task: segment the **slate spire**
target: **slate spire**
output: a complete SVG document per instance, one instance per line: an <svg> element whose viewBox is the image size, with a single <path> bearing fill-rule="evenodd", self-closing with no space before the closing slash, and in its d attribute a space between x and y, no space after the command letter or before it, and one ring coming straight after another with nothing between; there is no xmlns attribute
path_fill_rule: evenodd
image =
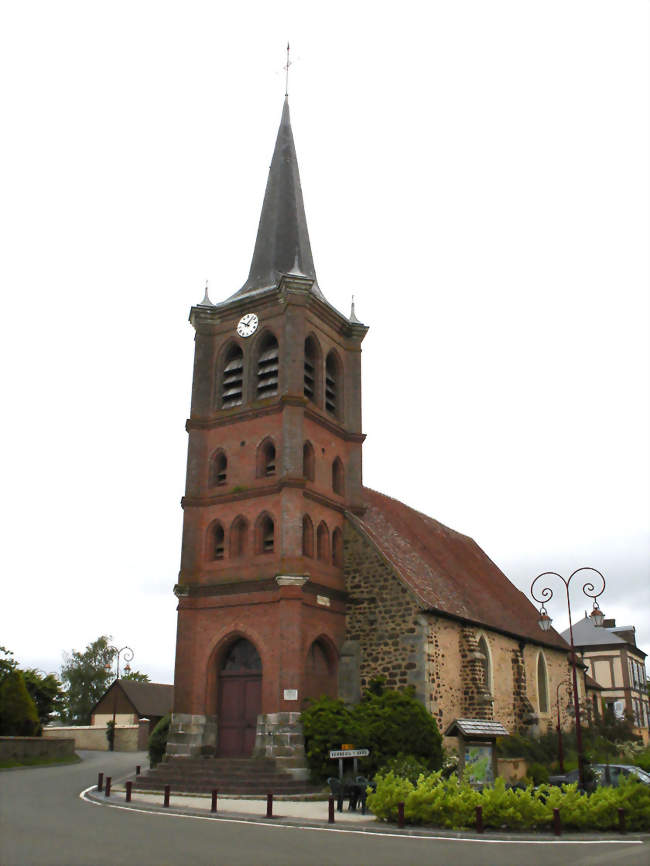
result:
<svg viewBox="0 0 650 866"><path fill-rule="evenodd" d="M290 121L288 98L285 97L281 120L268 177L255 246L248 279L236 295L242 295L255 290L277 285L282 274L294 274L304 276L314 280L313 291L320 295L316 279L305 214L297 159Z"/></svg>

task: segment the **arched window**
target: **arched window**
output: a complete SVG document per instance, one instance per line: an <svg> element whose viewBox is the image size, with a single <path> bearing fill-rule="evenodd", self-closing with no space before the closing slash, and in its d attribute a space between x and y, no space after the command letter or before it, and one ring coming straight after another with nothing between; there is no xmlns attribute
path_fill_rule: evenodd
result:
<svg viewBox="0 0 650 866"><path fill-rule="evenodd" d="M234 559L242 558L246 552L248 533L248 523L244 517L240 516L235 519L230 530L230 557Z"/></svg>
<svg viewBox="0 0 650 866"><path fill-rule="evenodd" d="M482 634L478 642L478 651L481 657L480 660L482 667L484 689L487 694L492 694L492 683L491 660L490 652L488 644L484 636Z"/></svg>
<svg viewBox="0 0 650 866"><path fill-rule="evenodd" d="M241 404L243 400L243 352L241 348L235 344L229 350L225 358L221 383L221 407L225 409L233 407Z"/></svg>
<svg viewBox="0 0 650 866"><path fill-rule="evenodd" d="M248 673L261 672L262 668L261 660L258 652L254 645L244 638L239 638L232 643L228 649L223 659L221 670L232 673Z"/></svg>
<svg viewBox="0 0 650 866"><path fill-rule="evenodd" d="M257 364L257 384L256 393L258 399L262 399L278 394L279 360L279 351L278 342L273 334L268 333L263 339L260 345Z"/></svg>
<svg viewBox="0 0 650 866"><path fill-rule="evenodd" d="M313 481L315 476L315 457L314 450L310 442L305 442L303 446L303 476L308 480Z"/></svg>
<svg viewBox="0 0 650 866"><path fill-rule="evenodd" d="M340 495L344 495L344 471L342 462L338 457L333 461L332 468L332 488L334 492Z"/></svg>
<svg viewBox="0 0 650 866"><path fill-rule="evenodd" d="M328 355L326 360L325 393L325 406L327 411L334 416L338 417L340 413L340 366L336 355L332 350Z"/></svg>
<svg viewBox="0 0 650 866"><path fill-rule="evenodd" d="M274 475L276 471L276 451L274 443L271 439L265 439L258 448L257 455L257 477L262 477Z"/></svg>
<svg viewBox="0 0 650 866"><path fill-rule="evenodd" d="M227 459L225 454L222 450L218 450L213 456L210 462L210 469L209 486L218 486L226 483L227 471Z"/></svg>
<svg viewBox="0 0 650 866"><path fill-rule="evenodd" d="M305 341L304 350L304 396L309 400L315 403L318 402L318 396L319 368L320 350L314 337L308 336Z"/></svg>
<svg viewBox="0 0 650 866"><path fill-rule="evenodd" d="M274 520L268 515L264 515L259 521L258 525L257 540L257 553L266 554L274 552Z"/></svg>
<svg viewBox="0 0 650 866"><path fill-rule="evenodd" d="M208 557L212 560L220 560L224 558L225 538L223 527L220 522L216 521L210 525L208 532Z"/></svg>
<svg viewBox="0 0 650 866"><path fill-rule="evenodd" d="M322 561L329 562L330 557L329 554L329 532L325 523L321 522L318 527L317 534L317 558Z"/></svg>
<svg viewBox="0 0 650 866"><path fill-rule="evenodd" d="M333 564L337 567L343 567L343 535L341 529L337 527L332 534L332 556Z"/></svg>
<svg viewBox="0 0 650 866"><path fill-rule="evenodd" d="M547 669L544 654L540 650L537 660L537 685L539 708L539 713L545 713L549 712L548 688Z"/></svg>
<svg viewBox="0 0 650 866"><path fill-rule="evenodd" d="M326 650L321 641L317 640L312 643L309 650L306 667L307 676L313 676L317 677L328 676L330 672L330 664Z"/></svg>
<svg viewBox="0 0 650 866"><path fill-rule="evenodd" d="M324 696L336 697L338 690L336 652L330 648L324 639L318 637L310 646L305 661L304 698L316 698Z"/></svg>
<svg viewBox="0 0 650 866"><path fill-rule="evenodd" d="M304 556L313 557L314 553L314 535L313 524L308 515L303 516L302 529L302 552Z"/></svg>

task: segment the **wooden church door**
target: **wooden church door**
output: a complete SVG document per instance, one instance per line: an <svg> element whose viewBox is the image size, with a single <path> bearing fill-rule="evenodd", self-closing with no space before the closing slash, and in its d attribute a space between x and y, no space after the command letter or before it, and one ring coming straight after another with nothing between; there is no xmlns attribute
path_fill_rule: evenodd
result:
<svg viewBox="0 0 650 866"><path fill-rule="evenodd" d="M242 757L251 755L255 744L257 718L261 710L261 697L262 669L260 657L252 643L244 639L237 639L226 652L219 674L218 705L218 732L219 752L220 756Z"/></svg>

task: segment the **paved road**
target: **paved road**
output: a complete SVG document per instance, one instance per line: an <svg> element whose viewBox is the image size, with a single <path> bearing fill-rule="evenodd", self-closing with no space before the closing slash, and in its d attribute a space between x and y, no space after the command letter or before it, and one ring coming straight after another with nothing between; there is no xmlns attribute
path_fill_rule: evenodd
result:
<svg viewBox="0 0 650 866"><path fill-rule="evenodd" d="M534 845L405 838L293 828L280 825L264 826L132 812L90 804L79 799L79 791L95 783L98 770L116 777L133 770L135 763L144 762L140 755L84 752L81 765L0 772L0 865L5 866L106 866L128 862L144 866L288 866L339 866L350 863L377 866L440 864L458 866L564 866L649 866L650 845L599 844L562 844Z"/></svg>

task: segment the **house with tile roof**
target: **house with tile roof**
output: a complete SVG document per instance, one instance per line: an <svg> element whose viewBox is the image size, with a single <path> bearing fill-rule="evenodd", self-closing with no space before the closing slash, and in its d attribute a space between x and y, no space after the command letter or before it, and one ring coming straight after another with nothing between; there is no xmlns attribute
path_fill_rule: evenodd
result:
<svg viewBox="0 0 650 866"><path fill-rule="evenodd" d="M568 677L568 646L560 634L537 627L538 611L472 539L362 484L361 345L368 328L354 314L344 315L330 304L317 280L309 238L288 103L285 99L267 183L249 275L241 289L217 304L206 294L189 314L195 333L195 355L190 416L186 424L189 440L180 574L174 590L178 603L174 706L167 751L172 760L195 755L270 757L295 773L304 772L304 750L299 713L307 700L329 694L355 703L374 677L396 688L411 686L444 732L457 718L501 723L508 730L546 730L553 722L556 687Z"/></svg>
<svg viewBox="0 0 650 866"><path fill-rule="evenodd" d="M645 666L647 654L636 645L636 632L634 626L616 626L616 619L605 619L602 627L596 628L586 613L584 618L573 626L574 645L588 673L600 686L600 702L592 703L594 714L605 711L618 718L626 716L633 721L636 732L648 743L650 732L650 713ZM568 640L570 635L568 630L562 634Z"/></svg>

